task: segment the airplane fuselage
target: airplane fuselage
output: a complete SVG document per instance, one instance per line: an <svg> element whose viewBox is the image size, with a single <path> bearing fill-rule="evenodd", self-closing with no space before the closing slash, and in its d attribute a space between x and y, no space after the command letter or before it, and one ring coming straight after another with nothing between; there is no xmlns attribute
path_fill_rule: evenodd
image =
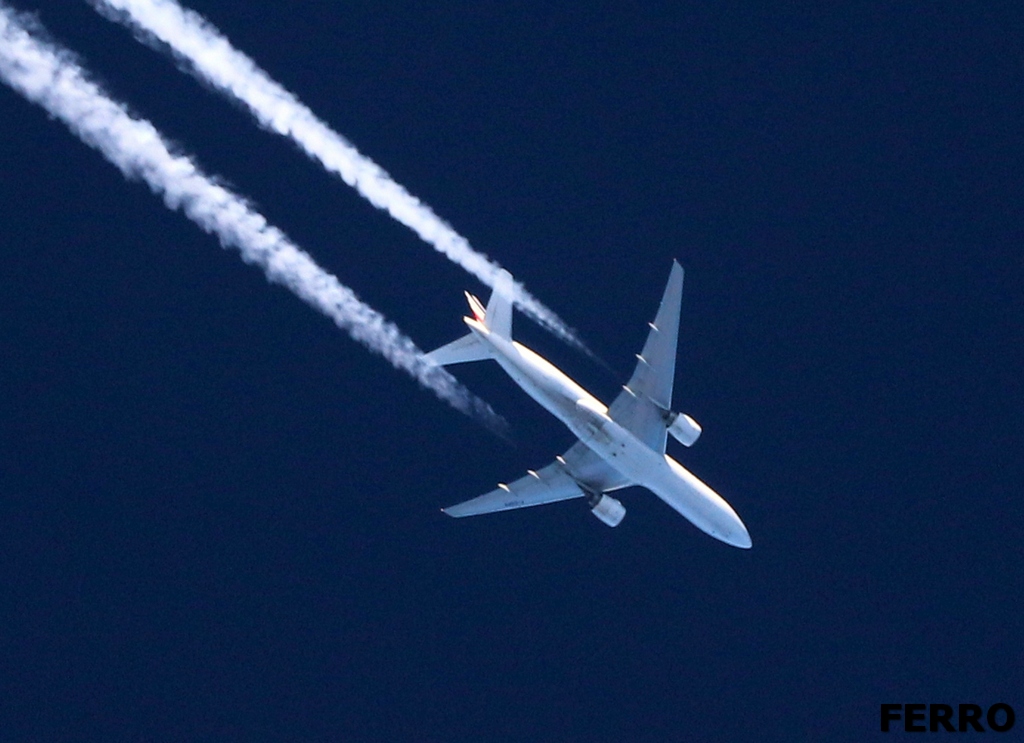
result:
<svg viewBox="0 0 1024 743"><path fill-rule="evenodd" d="M466 317L465 321L473 333L490 347L495 359L522 389L559 420L592 451L633 483L647 488L704 532L733 546L748 548L752 544L747 530L731 506L708 486L673 459L650 448L608 415L608 408L560 370L535 352L519 343L493 334L482 322Z"/></svg>

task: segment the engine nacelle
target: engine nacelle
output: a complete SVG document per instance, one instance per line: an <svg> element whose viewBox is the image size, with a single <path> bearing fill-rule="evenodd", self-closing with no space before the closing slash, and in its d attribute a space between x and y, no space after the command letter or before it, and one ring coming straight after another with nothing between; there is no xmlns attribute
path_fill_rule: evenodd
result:
<svg viewBox="0 0 1024 743"><path fill-rule="evenodd" d="M623 520L626 510L619 500L604 494L597 493L589 495L588 502L592 512L597 518L610 527L615 527Z"/></svg>
<svg viewBox="0 0 1024 743"><path fill-rule="evenodd" d="M693 445L701 434L702 430L701 426L689 416L681 413L671 413L668 419L668 433L679 442L688 447Z"/></svg>

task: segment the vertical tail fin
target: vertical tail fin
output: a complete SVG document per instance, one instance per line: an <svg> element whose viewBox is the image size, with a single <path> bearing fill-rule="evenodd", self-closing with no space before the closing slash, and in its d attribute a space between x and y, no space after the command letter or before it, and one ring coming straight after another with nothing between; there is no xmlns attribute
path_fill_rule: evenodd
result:
<svg viewBox="0 0 1024 743"><path fill-rule="evenodd" d="M502 269L495 281L492 294L487 305L485 315L485 324L496 336L506 339L511 339L513 300L515 287L512 275L506 270Z"/></svg>
<svg viewBox="0 0 1024 743"><path fill-rule="evenodd" d="M485 309L480 301L468 292L464 292L476 321L483 324L491 333L498 337L510 339L511 333L513 298L515 287L511 274L503 269L496 278L493 292ZM493 358L488 346L475 332L470 333L425 355L430 362L443 366Z"/></svg>

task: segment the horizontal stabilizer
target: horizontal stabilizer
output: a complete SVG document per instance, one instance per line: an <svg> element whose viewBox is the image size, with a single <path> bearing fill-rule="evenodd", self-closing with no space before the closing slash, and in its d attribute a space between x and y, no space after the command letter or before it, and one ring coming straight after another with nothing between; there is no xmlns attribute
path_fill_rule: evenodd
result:
<svg viewBox="0 0 1024 743"><path fill-rule="evenodd" d="M490 359L491 355L485 343L480 340L474 332L466 335L435 350L426 355L426 359L441 366Z"/></svg>

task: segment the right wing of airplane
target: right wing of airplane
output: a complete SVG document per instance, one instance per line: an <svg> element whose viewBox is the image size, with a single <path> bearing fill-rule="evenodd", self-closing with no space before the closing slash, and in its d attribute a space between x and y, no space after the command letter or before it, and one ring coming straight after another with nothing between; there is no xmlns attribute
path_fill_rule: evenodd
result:
<svg viewBox="0 0 1024 743"><path fill-rule="evenodd" d="M581 442L577 442L562 456L540 470L532 471L512 483L499 485L495 490L467 501L442 509L448 516L461 517L528 507L580 497L588 493L602 493L626 487L631 483Z"/></svg>
<svg viewBox="0 0 1024 743"><path fill-rule="evenodd" d="M631 379L609 408L609 416L654 450L664 454L666 448L667 428L666 416L671 409L684 272L679 262L673 262L673 267L654 322L650 324L650 331Z"/></svg>

